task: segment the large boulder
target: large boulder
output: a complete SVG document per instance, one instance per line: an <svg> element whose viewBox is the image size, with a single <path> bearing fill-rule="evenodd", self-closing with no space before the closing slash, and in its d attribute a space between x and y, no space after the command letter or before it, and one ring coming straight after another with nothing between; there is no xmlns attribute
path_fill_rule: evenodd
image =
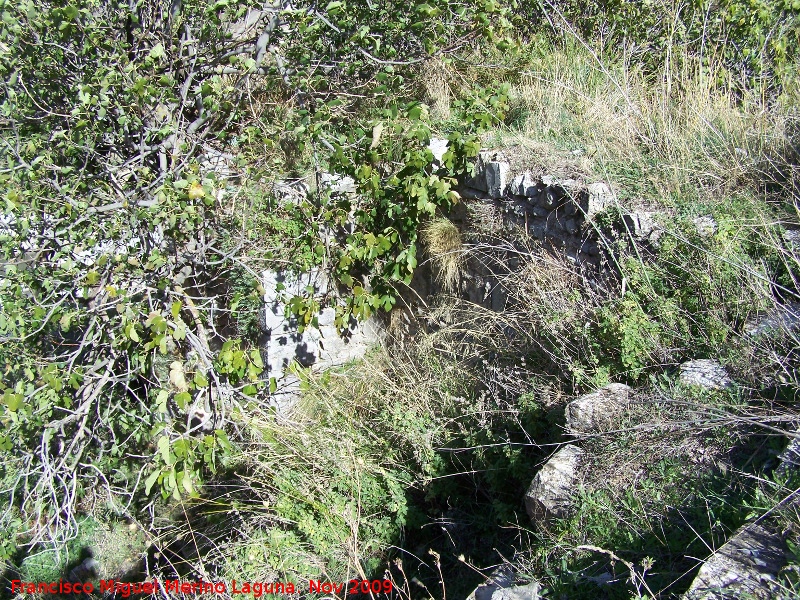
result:
<svg viewBox="0 0 800 600"><path fill-rule="evenodd" d="M776 576L786 562L786 546L782 537L758 524L750 524L742 528L710 557L700 569L684 598L688 600L710 600L734 598L766 599L779 597Z"/></svg>
<svg viewBox="0 0 800 600"><path fill-rule="evenodd" d="M565 411L567 431L574 435L591 433L608 429L613 422L614 418L627 404L631 388L627 385L616 383L611 383L596 391L582 396L568 404Z"/></svg>
<svg viewBox="0 0 800 600"><path fill-rule="evenodd" d="M733 382L725 369L719 362L709 359L699 359L682 363L679 368L680 372L679 379L680 383L699 387L711 390L719 390L727 388L733 385Z"/></svg>
<svg viewBox="0 0 800 600"><path fill-rule="evenodd" d="M562 518L568 515L578 478L578 470L581 457L584 453L577 445L568 444L561 447L545 464L534 478L525 496L526 511L532 520L540 520L553 517Z"/></svg>

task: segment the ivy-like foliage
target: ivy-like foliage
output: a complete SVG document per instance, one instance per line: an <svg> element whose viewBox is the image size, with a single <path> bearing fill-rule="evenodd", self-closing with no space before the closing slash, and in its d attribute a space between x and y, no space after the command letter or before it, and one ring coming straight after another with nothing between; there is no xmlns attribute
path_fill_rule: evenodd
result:
<svg viewBox="0 0 800 600"><path fill-rule="evenodd" d="M277 94L291 110L292 120L259 129L261 138L290 127L297 139L357 178L364 199L357 207L344 207L329 198L314 210L330 228L352 208L357 216L349 237L330 250L337 277L353 294L339 314L343 322L394 302L389 282L408 279L415 265L416 226L437 208L453 202L452 177L477 150L473 129L451 135L452 150L441 167L432 165L423 106L404 100L408 68L435 55L444 55L479 37L496 39L506 24L503 9L492 0L462 3L440 0L412 4L375 1L283 4L200 0L64 1L0 0L0 173L4 206L0 218L0 369L0 454L4 458L0 478L13 499L0 515L0 556L8 556L16 546L71 534L83 486L103 486L127 508L135 507L152 488L175 498L196 495L204 478L232 453L225 426L245 402L268 399L259 350L217 333L212 301L213 277L234 265L258 276L230 247L221 214L220 183L203 158L210 148L253 137L254 126L245 120L245 102L255 93ZM476 112L485 124L494 109L487 105ZM298 301L298 312L314 307Z"/></svg>

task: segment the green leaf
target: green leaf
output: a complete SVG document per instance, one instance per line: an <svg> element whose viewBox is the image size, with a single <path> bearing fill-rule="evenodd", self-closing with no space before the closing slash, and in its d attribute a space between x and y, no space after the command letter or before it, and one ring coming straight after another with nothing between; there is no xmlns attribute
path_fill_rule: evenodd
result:
<svg viewBox="0 0 800 600"><path fill-rule="evenodd" d="M204 388L208 386L208 380L204 374L199 371L195 372L193 381L198 388Z"/></svg>
<svg viewBox="0 0 800 600"><path fill-rule="evenodd" d="M156 482L161 473L161 470L156 470L148 476L145 482L145 495L149 495L153 486Z"/></svg>
<svg viewBox="0 0 800 600"><path fill-rule="evenodd" d="M151 58L156 59L165 56L165 50L163 44L157 43L151 50L148 55L150 59Z"/></svg>
<svg viewBox="0 0 800 600"><path fill-rule="evenodd" d="M157 394L156 401L157 411L162 414L167 412L167 405L169 397L169 391L161 389Z"/></svg>
<svg viewBox="0 0 800 600"><path fill-rule="evenodd" d="M185 409L187 405L191 402L191 396L189 392L180 392L175 394L174 398L180 409Z"/></svg>
<svg viewBox="0 0 800 600"><path fill-rule="evenodd" d="M171 304L171 313L173 317L173 319L177 319L180 313L182 307L182 303L180 301L176 301Z"/></svg>
<svg viewBox="0 0 800 600"><path fill-rule="evenodd" d="M4 393L3 397L3 401L11 412L15 412L22 406L23 400L23 394L13 393L7 389Z"/></svg>
<svg viewBox="0 0 800 600"><path fill-rule="evenodd" d="M157 443L158 450L161 455L163 462L168 465L172 463L170 452L170 442L168 437L165 435L160 437Z"/></svg>

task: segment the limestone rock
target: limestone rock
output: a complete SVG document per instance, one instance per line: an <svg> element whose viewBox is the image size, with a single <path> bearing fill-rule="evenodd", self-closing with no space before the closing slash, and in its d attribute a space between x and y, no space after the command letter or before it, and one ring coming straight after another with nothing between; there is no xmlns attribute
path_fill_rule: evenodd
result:
<svg viewBox="0 0 800 600"><path fill-rule="evenodd" d="M280 180L273 183L273 194L279 202L284 203L298 204L307 198L310 188L303 180Z"/></svg>
<svg viewBox="0 0 800 600"><path fill-rule="evenodd" d="M776 575L786 562L786 545L780 536L757 524L750 524L742 528L710 557L700 569L684 598L688 600L710 600L745 597L764 600L777 597Z"/></svg>
<svg viewBox="0 0 800 600"><path fill-rule="evenodd" d="M475 167L474 176L467 182L469 186L486 192L492 198L499 198L504 195L509 185L510 171L510 164L501 153L488 151L484 151L479 153Z"/></svg>
<svg viewBox="0 0 800 600"><path fill-rule="evenodd" d="M514 576L511 568L507 565L503 565L497 569L485 583L479 586L468 596L467 600L541 600L541 585L537 582L533 582L529 584L521 586L513 586Z"/></svg>
<svg viewBox="0 0 800 600"><path fill-rule="evenodd" d="M756 337L770 333L777 333L783 331L788 332L793 331L800 326L800 304L792 303L781 306L777 306L768 311L748 320L745 324L743 329L745 334L750 337Z"/></svg>
<svg viewBox="0 0 800 600"><path fill-rule="evenodd" d="M324 308L318 316L318 328L308 327L301 334L296 319L286 317L287 301L293 297L307 295L309 288L315 296L323 296L331 292L331 283L321 270L313 270L299 275L289 272L265 271L262 276L262 284L265 290L265 307L261 324L264 336L261 349L265 364L267 377L275 377L278 383L278 390L272 397L280 409L289 406L295 399L299 388L297 379L286 371L293 360L305 367L324 369L362 357L369 348L381 342L385 330L377 317L361 322L353 322L344 338L339 335L335 323L335 309Z"/></svg>
<svg viewBox="0 0 800 600"><path fill-rule="evenodd" d="M698 360L689 361L680 365L680 371L679 382L685 385L693 385L708 389L718 390L730 387L733 383L724 367L716 361L708 359L696 359Z"/></svg>
<svg viewBox="0 0 800 600"><path fill-rule="evenodd" d="M355 180L348 176L343 176L336 174L321 172L318 176L319 186L326 189L331 193L336 194L336 193L341 194L356 193Z"/></svg>
<svg viewBox="0 0 800 600"><path fill-rule="evenodd" d="M588 203L586 211L586 218L590 220L597 214L603 211L613 205L615 201L615 197L608 186L604 183L600 182L596 182L588 185L586 190L588 197Z"/></svg>
<svg viewBox="0 0 800 600"><path fill-rule="evenodd" d="M525 171L524 173L516 176L511 183L510 190L511 194L519 196L524 196L530 198L535 198L538 194L538 189L537 182L530 171Z"/></svg>
<svg viewBox="0 0 800 600"><path fill-rule="evenodd" d="M790 229L784 231L782 236L787 246L790 250L794 250L800 247L800 229Z"/></svg>
<svg viewBox="0 0 800 600"><path fill-rule="evenodd" d="M440 165L444 155L449 148L449 142L447 139L435 138L431 138L429 143L428 148L432 153L434 157L436 164Z"/></svg>
<svg viewBox="0 0 800 600"><path fill-rule="evenodd" d="M627 403L631 388L625 384L612 383L594 392L584 395L569 403L566 408L566 420L567 430L573 434L583 434L602 430L610 424L614 417Z"/></svg>
<svg viewBox="0 0 800 600"><path fill-rule="evenodd" d="M235 156L229 153L222 152L208 145L203 148L203 152L199 159L199 164L201 173L206 174L214 173L218 181L231 180L239 180L239 174L236 167L236 160Z"/></svg>
<svg viewBox="0 0 800 600"><path fill-rule="evenodd" d="M629 213L623 216L623 220L629 233L636 239L653 243L657 242L663 231L656 220L657 212L641 210Z"/></svg>
<svg viewBox="0 0 800 600"><path fill-rule="evenodd" d="M543 598L540 594L541 590L541 586L537 581L524 586L514 586L507 588L497 590L491 595L491 600L539 600Z"/></svg>
<svg viewBox="0 0 800 600"><path fill-rule="evenodd" d="M714 218L710 215L706 215L695 218L693 222L698 233L702 237L709 237L715 234L717 230L717 224Z"/></svg>
<svg viewBox="0 0 800 600"><path fill-rule="evenodd" d="M571 506L571 501L577 479L579 462L584 452L577 445L567 444L555 453L535 476L525 496L526 510L531 519L537 520L550 517L562 518L567 515Z"/></svg>

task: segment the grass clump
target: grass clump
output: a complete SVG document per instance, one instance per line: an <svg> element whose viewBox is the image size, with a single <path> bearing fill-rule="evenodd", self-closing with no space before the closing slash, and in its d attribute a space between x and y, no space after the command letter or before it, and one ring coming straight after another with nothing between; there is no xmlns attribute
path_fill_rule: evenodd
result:
<svg viewBox="0 0 800 600"><path fill-rule="evenodd" d="M421 233L422 239L426 247L434 266L436 278L445 291L453 292L457 289L463 265L463 246L461 234L457 226L445 218L438 218L432 220L423 226Z"/></svg>

